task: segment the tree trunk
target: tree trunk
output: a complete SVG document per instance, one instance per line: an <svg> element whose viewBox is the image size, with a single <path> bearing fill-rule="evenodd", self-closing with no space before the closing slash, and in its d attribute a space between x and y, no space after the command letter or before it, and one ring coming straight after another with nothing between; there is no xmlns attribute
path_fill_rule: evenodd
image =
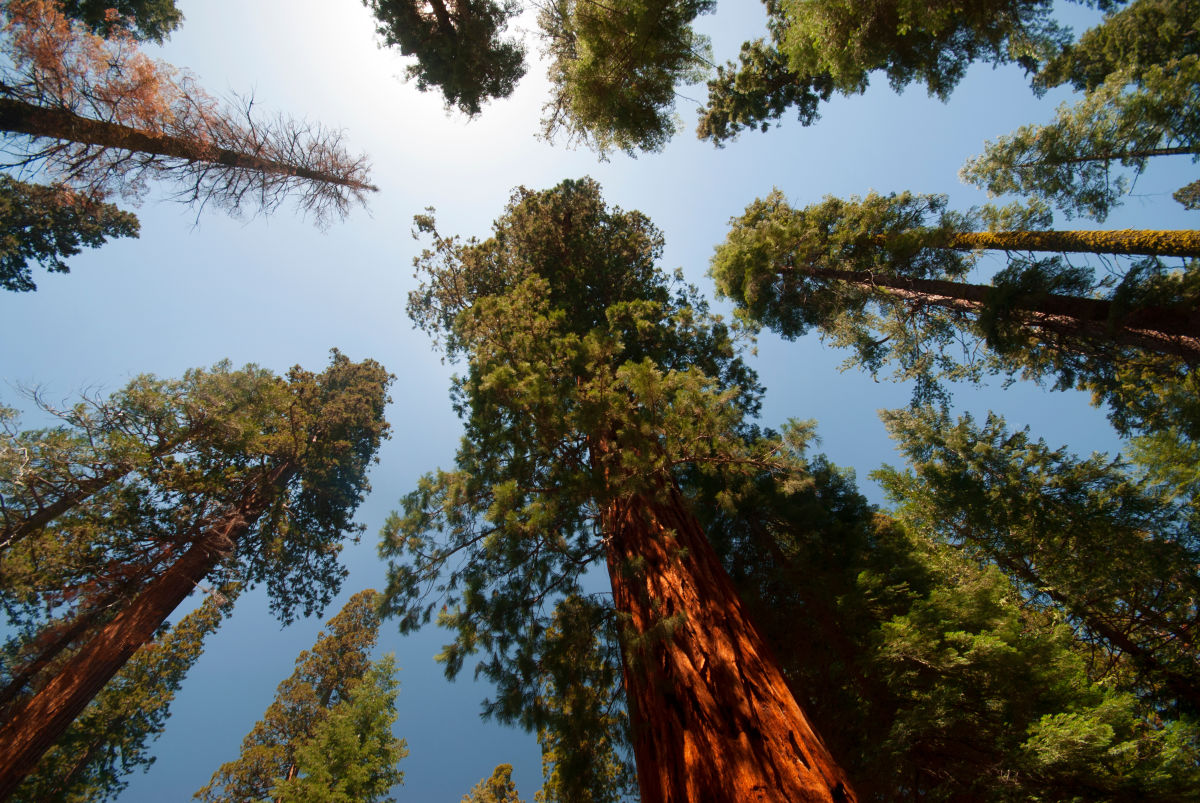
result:
<svg viewBox="0 0 1200 803"><path fill-rule="evenodd" d="M847 779L792 696L774 656L763 641L699 525L674 487L665 487L661 499L639 494L607 504L602 519L615 607L630 623L623 637L624 674L642 803L799 803L803 801L855 801Z"/></svg>
<svg viewBox="0 0 1200 803"><path fill-rule="evenodd" d="M963 232L954 234L940 246L957 250L1002 250L1159 256L1200 257L1200 230L1126 230Z"/></svg>
<svg viewBox="0 0 1200 803"><path fill-rule="evenodd" d="M1016 301L1012 309L1023 316L1023 324L1049 329L1061 333L1072 331L1081 339L1098 339L1180 357L1190 362L1200 362L1200 310L1155 306L1146 306L1128 310L1118 317L1111 301L1051 294L1042 294ZM864 271L806 268L798 271L809 276L846 282L865 289L886 288L895 296L937 306L978 314L991 298L996 289L992 286L936 279L927 279Z"/></svg>
<svg viewBox="0 0 1200 803"><path fill-rule="evenodd" d="M44 137L104 147L140 152L189 162L208 162L228 167L291 176L308 180L374 191L377 187L329 173L262 158L256 155L208 145L202 142L164 134L156 135L127 126L83 117L65 110L46 108L10 98L0 98L0 130L36 137Z"/></svg>
<svg viewBox="0 0 1200 803"><path fill-rule="evenodd" d="M1014 166L1018 170L1025 168L1047 165L1073 164L1100 161L1110 161L1128 159L1142 159L1162 156L1183 155L1195 155L1200 154L1200 147L1194 146L1178 146L1174 147L1151 148L1127 150L1077 156L1047 159L1021 163Z"/></svg>
<svg viewBox="0 0 1200 803"><path fill-rule="evenodd" d="M143 592L81 648L48 683L0 728L0 801L7 799L50 747L140 646L149 641L162 623L234 546L238 538L267 510L282 485L296 469L293 461L285 461L275 468L216 523L203 532L171 567L149 584Z"/></svg>

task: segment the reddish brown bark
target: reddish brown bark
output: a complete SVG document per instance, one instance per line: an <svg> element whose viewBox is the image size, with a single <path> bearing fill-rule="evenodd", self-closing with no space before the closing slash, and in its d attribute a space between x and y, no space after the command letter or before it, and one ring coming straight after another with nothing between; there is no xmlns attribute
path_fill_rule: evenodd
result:
<svg viewBox="0 0 1200 803"><path fill-rule="evenodd" d="M1140 307L1118 316L1111 302L1105 300L1049 294L1017 300L1013 309L1028 326L1046 328L1059 333L1074 333L1082 339L1101 339L1180 357L1190 361L1200 361L1200 310L1155 306ZM936 306L977 314L996 291L992 286L944 280L919 278L861 271L806 268L800 272L814 277L843 281L866 289L887 288L894 296Z"/></svg>
<svg viewBox="0 0 1200 803"><path fill-rule="evenodd" d="M122 612L95 634L62 668L54 677L0 728L0 801L8 798L51 746L139 647L150 640L160 625L234 546L238 538L267 510L282 483L296 470L290 460L276 467L215 524L200 534L174 564L145 588Z"/></svg>
<svg viewBox="0 0 1200 803"><path fill-rule="evenodd" d="M145 153L192 162L209 162L225 166L290 176L363 190L377 190L374 186L331 173L302 167L262 158L256 155L213 146L175 136L154 134L119 124L82 117L65 110L45 108L9 98L0 98L0 130L36 137L44 137Z"/></svg>
<svg viewBox="0 0 1200 803"><path fill-rule="evenodd" d="M792 695L775 658L759 634L701 528L676 489L668 487L656 498L640 494L608 504L603 519L615 608L630 619L624 647L626 692L630 711L642 803L789 803L856 800L850 785ZM676 622L668 637L654 627Z"/></svg>

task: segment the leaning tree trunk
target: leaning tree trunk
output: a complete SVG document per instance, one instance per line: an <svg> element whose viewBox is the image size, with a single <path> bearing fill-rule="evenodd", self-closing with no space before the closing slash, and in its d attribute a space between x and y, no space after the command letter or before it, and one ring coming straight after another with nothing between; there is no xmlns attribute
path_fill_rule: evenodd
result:
<svg viewBox="0 0 1200 803"><path fill-rule="evenodd" d="M254 154L211 145L203 142L164 134L155 134L120 124L83 117L68 111L43 107L10 98L0 98L0 130L35 137L44 137L103 147L139 152L192 163L207 162L227 167L271 173L362 190L377 190L374 186L332 173L264 158Z"/></svg>
<svg viewBox="0 0 1200 803"><path fill-rule="evenodd" d="M283 483L296 471L293 461L286 461L275 468L215 524L205 530L172 566L150 584L126 608L92 637L51 679L0 728L0 801L6 800L73 721L141 646L152 639L157 629L219 562L228 554L242 534L267 510Z"/></svg>
<svg viewBox="0 0 1200 803"><path fill-rule="evenodd" d="M1102 340L1179 357L1191 362L1200 362L1200 309L1149 305L1118 311L1111 301L1046 293L1015 299L1010 310L1020 315L1023 324L1077 337L1081 340ZM959 310L977 315L992 298L996 290L994 286L882 273L803 267L796 272L812 277L847 282L868 291L884 287L894 296L930 305Z"/></svg>
<svg viewBox="0 0 1200 803"><path fill-rule="evenodd" d="M1124 230L1034 231L962 232L952 234L935 246L960 250L999 250L1158 256L1200 257L1200 231L1192 230Z"/></svg>
<svg viewBox="0 0 1200 803"><path fill-rule="evenodd" d="M790 692L776 660L758 632L697 521L673 486L662 489L661 498L638 494L608 504L602 519L615 607L629 622L623 637L624 673L642 803L789 803L856 800L848 782Z"/></svg>

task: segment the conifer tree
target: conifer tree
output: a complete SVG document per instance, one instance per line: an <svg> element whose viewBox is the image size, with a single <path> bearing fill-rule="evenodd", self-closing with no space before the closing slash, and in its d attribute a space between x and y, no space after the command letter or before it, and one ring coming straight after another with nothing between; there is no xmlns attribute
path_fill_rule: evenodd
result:
<svg viewBox="0 0 1200 803"><path fill-rule="evenodd" d="M1067 41L1067 32L1052 19L1050 0L991 0L966 4L951 2L912 2L901 0L772 0L767 3L771 41L759 40L744 44L738 64L728 63L709 84L709 99L702 111L698 134L719 145L743 128L766 128L789 108L797 107L802 124L809 125L817 119L817 104L834 92L853 94L864 92L874 71L884 70L892 87L899 90L914 82L924 82L930 94L945 101L973 62L1017 63L1031 71L1057 53ZM1097 5L1112 5L1102 0Z"/></svg>
<svg viewBox="0 0 1200 803"><path fill-rule="evenodd" d="M509 20L520 8L515 0L498 3L491 0L462 0L448 4L442 0L419 2L415 0L363 0L378 21L377 30L386 46L398 46L402 54L416 56L417 64L406 69L408 78L415 79L421 92L437 87L442 92L447 108L456 107L471 118L481 113L483 104L492 99L509 97L525 72L524 49L516 40L501 38Z"/></svg>
<svg viewBox="0 0 1200 803"><path fill-rule="evenodd" d="M12 291L30 291L36 289L29 262L36 262L49 271L64 273L70 271L63 258L78 254L82 246L99 247L109 238L138 237L139 225L136 217L112 204L94 201L68 189L37 185L16 180L4 174L0 179L0 287Z"/></svg>
<svg viewBox="0 0 1200 803"><path fill-rule="evenodd" d="M1175 715L1119 672L1096 658L1092 644L1075 637L1062 608L1025 604L1021 588L996 567L940 540L954 533L946 527L923 528L914 516L885 516L859 494L850 475L824 460L796 451L802 482L781 483L769 474L708 483L701 493L722 503L700 506L705 527L744 600L776 649L789 682L852 777L861 800L971 801L1145 799L1186 800L1198 779L1195 719ZM914 489L900 502L922 508L939 503ZM792 442L801 445L809 439L803 426ZM1055 521L1046 520L1045 537L1053 540Z"/></svg>
<svg viewBox="0 0 1200 803"><path fill-rule="evenodd" d="M115 31L130 30L137 38L162 43L183 21L183 15L175 6L174 0L58 0L64 16L80 21L93 33L106 36Z"/></svg>
<svg viewBox="0 0 1200 803"><path fill-rule="evenodd" d="M11 800L33 803L98 803L115 799L128 785L122 778L142 766L146 771L155 759L148 751L148 742L160 735L169 716L169 704L190 669L201 654L205 638L215 630L230 611L239 588L231 584L207 597L200 606L150 643L143 645L42 759L35 770L17 789Z"/></svg>
<svg viewBox="0 0 1200 803"><path fill-rule="evenodd" d="M200 205L215 204L236 213L247 207L271 212L289 196L319 224L347 214L351 204L377 189L368 183L366 158L352 156L342 147L341 133L284 119L264 120L251 113L250 103L241 109L224 108L196 85L192 77L142 54L127 34L104 41L64 17L50 0L9 0L3 7L3 34L0 47L9 62L0 75L0 130L6 132L7 164L45 173L58 182L97 200L114 193L136 198L144 193L150 180L164 179L177 184L176 199Z"/></svg>
<svg viewBox="0 0 1200 803"><path fill-rule="evenodd" d="M711 471L773 465L771 450L753 450L742 436L743 416L757 408L758 386L734 350L727 327L710 315L692 290L670 281L655 268L662 238L642 214L604 207L597 184L585 178L542 193L519 189L487 241L447 239L438 235L429 216L417 220L435 243L418 261L425 283L410 296L410 315L468 367L452 392L467 429L454 470L427 475L384 527L381 553L391 561L384 608L407 632L429 621L436 610L456 636L441 657L453 677L471 653L483 652L478 671L499 687L486 712L537 730L551 717L539 701L545 687L539 672L565 644L547 632L557 609L583 594L580 581L585 569L604 560L613 589L612 624L620 640L623 679L642 800L651 803L692 799L796 801L854 799L848 783L797 705L699 526L680 483L685 466ZM567 676L553 678L556 695L574 680Z"/></svg>
<svg viewBox="0 0 1200 803"><path fill-rule="evenodd" d="M500 764L495 769L490 777L482 780L462 799L462 803L525 803L519 797L515 784L511 777L513 769L511 764Z"/></svg>
<svg viewBox="0 0 1200 803"><path fill-rule="evenodd" d="M938 378L978 380L987 371L1055 379L1060 387L1080 386L1094 391L1126 428L1140 426L1129 415L1153 395L1152 384L1182 381L1200 358L1200 323L1194 261L1172 271L1157 257L1135 261L1116 285L1095 278L1091 270L1060 257L1017 256L985 286L963 282L978 249L1126 254L1193 253L1198 232L1040 232L1048 216L1035 208L989 211L999 231L972 231L973 217L946 211L944 197L906 194L826 201L797 211L777 191L747 207L715 254L711 268L719 292L733 298L746 318L792 339L816 327L837 345L854 349L852 360L875 372L891 361L899 377L917 379L917 402L938 397ZM958 358L965 340L968 354L983 345L981 360Z"/></svg>
<svg viewBox="0 0 1200 803"><path fill-rule="evenodd" d="M912 464L909 472L885 471L878 473L890 495L903 503L902 516L920 530L939 533L941 539L1002 568L1032 605L1061 609L1093 648L1092 663L1101 667L1127 665L1137 676L1126 684L1167 712L1178 709L1194 716L1200 709L1200 658L1193 647L1200 616L1194 601L1200 597L1199 555L1193 522L1177 506L1137 480L1123 463L1098 454L1083 460L1031 438L1028 431L1009 432L1002 419L993 415L980 427L967 415L955 423L929 410L888 412L884 420Z"/></svg>
<svg viewBox="0 0 1200 803"><path fill-rule="evenodd" d="M394 767L405 752L403 742L390 737L395 693L394 666L387 661L373 665L369 656L378 639L378 593L370 588L354 595L320 634L311 651L303 651L297 659L295 671L279 685L275 699L243 741L240 758L222 765L196 797L209 802L273 799L308 799L324 782L329 795L337 785L353 781L342 761L368 743L380 749L374 756L383 762L363 762L366 780L392 779L371 794L384 794L403 777ZM363 725L361 743L337 742L357 722Z"/></svg>
<svg viewBox="0 0 1200 803"><path fill-rule="evenodd" d="M320 609L337 590L345 572L336 561L342 540L362 530L351 518L368 487L364 474L387 429L382 417L389 375L373 360L354 363L335 351L329 368L320 375L293 368L285 381L253 367L231 377L233 386L248 378L257 390L253 408L230 423L238 423L185 454L165 457L155 471L135 475L127 482L68 511L55 526L5 552L6 567L37 597L85 598L80 608L68 615L66 633L53 633L53 658L34 656L37 674L20 673L29 694L11 707L0 733L0 794L8 794L86 705L201 581L266 583L274 612L284 620ZM49 547L52 560L44 567L28 559L37 546ZM30 634L36 652L42 651L35 634Z"/></svg>

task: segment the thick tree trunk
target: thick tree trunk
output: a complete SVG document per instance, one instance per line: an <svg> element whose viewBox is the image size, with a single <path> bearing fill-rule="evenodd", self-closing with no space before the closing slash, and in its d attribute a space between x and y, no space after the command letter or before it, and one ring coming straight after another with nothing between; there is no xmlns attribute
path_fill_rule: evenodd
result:
<svg viewBox="0 0 1200 803"><path fill-rule="evenodd" d="M759 634L700 527L675 488L665 488L658 499L640 495L610 503L604 511L603 522L615 608L629 621L623 644L625 686L630 711L642 803L789 803L856 800L847 780L791 694L779 666Z"/></svg>
<svg viewBox="0 0 1200 803"><path fill-rule="evenodd" d="M1170 307L1146 306L1129 310L1118 317L1111 302L1105 300L1049 294L1018 300L1013 308L1026 325L1050 329L1059 333L1074 332L1083 340L1104 340L1180 357L1191 362L1200 361L1200 309L1182 310ZM927 279L870 272L809 268L800 271L810 276L847 282L866 289L887 288L894 296L932 305L978 314L993 296L993 286L934 279Z"/></svg>
<svg viewBox="0 0 1200 803"><path fill-rule="evenodd" d="M45 753L111 678L120 670L137 649L150 640L160 625L234 546L237 540L271 504L278 489L296 469L290 460L277 466L214 525L206 529L171 567L149 585L136 599L91 638L36 695L18 710L0 730L0 801L7 799Z"/></svg>
<svg viewBox="0 0 1200 803"><path fill-rule="evenodd" d="M65 110L45 108L10 98L0 98L0 130L36 137L44 137L104 147L140 152L188 162L208 162L228 167L291 176L308 180L373 191L376 187L333 174L263 158L252 154L209 145L202 142L168 135L157 135L119 124L82 117Z"/></svg>

